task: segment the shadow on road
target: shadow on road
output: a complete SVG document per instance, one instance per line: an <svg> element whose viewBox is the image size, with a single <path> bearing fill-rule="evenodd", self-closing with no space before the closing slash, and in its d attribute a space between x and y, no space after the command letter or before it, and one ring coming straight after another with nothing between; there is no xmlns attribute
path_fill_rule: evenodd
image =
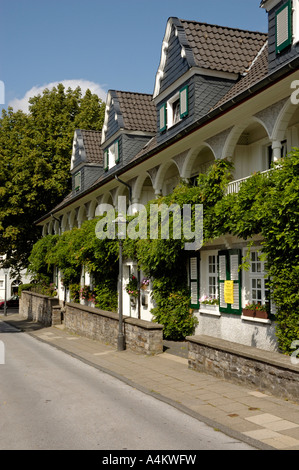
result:
<svg viewBox="0 0 299 470"><path fill-rule="evenodd" d="M45 327L43 325L34 321L21 318L19 315L18 309L8 309L6 317L3 312L0 312L0 320L13 327L15 327L10 329L3 327L2 330L0 326L0 333L11 332L27 332L39 330Z"/></svg>

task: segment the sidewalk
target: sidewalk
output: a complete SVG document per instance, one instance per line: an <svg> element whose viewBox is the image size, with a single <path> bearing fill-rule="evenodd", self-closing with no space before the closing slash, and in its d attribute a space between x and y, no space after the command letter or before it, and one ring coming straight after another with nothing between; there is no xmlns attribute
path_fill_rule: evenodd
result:
<svg viewBox="0 0 299 470"><path fill-rule="evenodd" d="M171 344L167 344L167 349L163 354L151 357L136 354L130 351L117 351L114 347L66 332L63 326L47 327L28 321L22 320L18 314L10 314L6 317L0 314L0 319L41 340L121 380L139 390L167 403L224 433L262 450L299 450L299 405L288 401L271 396L245 386L236 385L230 382L188 369L188 362L185 351L172 351Z"/></svg>

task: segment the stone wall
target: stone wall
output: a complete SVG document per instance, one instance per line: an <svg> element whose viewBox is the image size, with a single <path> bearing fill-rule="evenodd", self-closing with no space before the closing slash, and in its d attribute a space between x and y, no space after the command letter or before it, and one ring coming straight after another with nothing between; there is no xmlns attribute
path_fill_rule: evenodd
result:
<svg viewBox="0 0 299 470"><path fill-rule="evenodd" d="M272 352L258 349L254 347L246 346L240 344L202 335L203 336L186 337L189 344L188 363L190 369L211 374L221 378L235 382L244 385L252 386L259 390L285 399L289 399L299 403L299 365L293 364L290 356L285 356L277 352Z"/></svg>
<svg viewBox="0 0 299 470"><path fill-rule="evenodd" d="M115 313L81 305L76 303L67 303L65 307L64 316L64 325L67 330L76 334L84 336L94 340L98 340L117 347L119 316ZM150 355L159 354L163 352L163 327L159 324L133 318L124 316L123 320L124 326L125 344L126 348L138 353Z"/></svg>
<svg viewBox="0 0 299 470"><path fill-rule="evenodd" d="M59 299L43 295L28 291L22 291L19 308L19 314L22 318L41 323L46 326L52 326L52 307L59 305Z"/></svg>

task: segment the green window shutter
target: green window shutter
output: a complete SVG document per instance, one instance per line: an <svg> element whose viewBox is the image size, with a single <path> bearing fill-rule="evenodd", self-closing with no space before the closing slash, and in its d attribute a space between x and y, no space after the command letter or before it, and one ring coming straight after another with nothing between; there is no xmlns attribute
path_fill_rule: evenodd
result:
<svg viewBox="0 0 299 470"><path fill-rule="evenodd" d="M163 132L167 127L167 116L166 107L166 103L165 103L160 107L159 114L159 128L160 132Z"/></svg>
<svg viewBox="0 0 299 470"><path fill-rule="evenodd" d="M186 86L180 90L180 117L181 119L188 115L189 110L188 95L188 86Z"/></svg>
<svg viewBox="0 0 299 470"><path fill-rule="evenodd" d="M115 143L115 163L119 163L120 159L119 152L119 141L118 139Z"/></svg>
<svg viewBox="0 0 299 470"><path fill-rule="evenodd" d="M196 309L200 308L199 299L199 258L197 257L192 257L189 259L190 291L191 296L190 307Z"/></svg>
<svg viewBox="0 0 299 470"><path fill-rule="evenodd" d="M279 53L287 47L292 44L292 4L291 0L289 0L286 4L281 7L276 13L276 53Z"/></svg>
<svg viewBox="0 0 299 470"><path fill-rule="evenodd" d="M240 315L242 313L241 298L241 272L239 272L239 266L241 263L241 250L223 250L218 253L218 266L219 272L218 276L219 282L219 308L220 312L224 313L228 313ZM233 303L229 304L225 302L225 281L233 281Z"/></svg>
<svg viewBox="0 0 299 470"><path fill-rule="evenodd" d="M105 150L104 153L104 170L107 171L109 167L109 159L108 150Z"/></svg>

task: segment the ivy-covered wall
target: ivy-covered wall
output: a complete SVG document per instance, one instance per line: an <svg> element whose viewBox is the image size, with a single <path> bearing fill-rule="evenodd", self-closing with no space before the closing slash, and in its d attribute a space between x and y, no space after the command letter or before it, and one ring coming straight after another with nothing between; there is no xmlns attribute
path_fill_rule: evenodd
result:
<svg viewBox="0 0 299 470"><path fill-rule="evenodd" d="M204 241L210 241L226 234L234 235L250 242L251 237L257 233L263 236L263 251L270 280L270 287L273 299L277 307L277 338L282 352L289 354L293 351L294 341L299 340L299 150L294 150L289 156L283 159L266 174L255 174L241 185L239 192L234 194L226 194L226 187L231 178L232 164L227 160L217 160L206 174L200 175L196 187L181 183L170 195L151 202L158 204L203 204L204 209ZM63 273L65 283L69 285L78 282L82 264L94 275L98 287L97 306L104 309L110 309L111 298L115 310L117 303L118 245L116 240L99 240L95 235L96 220L85 222L81 228L64 233L60 236L48 236L38 241L34 247L30 259L30 271L38 279L50 282L53 266L57 266ZM140 239L133 240L128 237L124 242L124 256L136 260L140 268L145 274L153 279L153 295L156 306L153 310L154 320L164 325L164 336L173 339L180 339L193 333L196 321L189 309L190 294L187 282L187 274L182 267L186 265L188 253L184 249L185 240L183 236L180 240ZM246 268L246 259L242 266Z"/></svg>

